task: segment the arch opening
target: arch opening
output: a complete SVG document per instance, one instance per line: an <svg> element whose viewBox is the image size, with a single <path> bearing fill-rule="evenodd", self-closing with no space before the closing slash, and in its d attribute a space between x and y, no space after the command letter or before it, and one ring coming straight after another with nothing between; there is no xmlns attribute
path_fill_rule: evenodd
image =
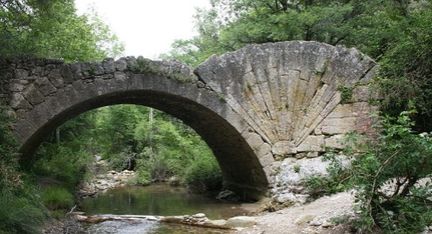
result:
<svg viewBox="0 0 432 234"><path fill-rule="evenodd" d="M265 174L254 152L239 132L224 118L210 109L198 103L184 97L159 91L149 90L128 90L124 91L111 92L104 95L97 95L93 97L77 103L66 108L51 118L45 119L44 124L39 127L22 145L21 150L23 154L21 160L24 164L33 160L32 156L45 137L65 122L87 111L101 107L119 104L132 104L146 106L160 110L183 121L187 125L194 129L208 145L216 158L221 169L224 180L224 187L234 191L245 200L257 200L266 194L267 182Z"/></svg>

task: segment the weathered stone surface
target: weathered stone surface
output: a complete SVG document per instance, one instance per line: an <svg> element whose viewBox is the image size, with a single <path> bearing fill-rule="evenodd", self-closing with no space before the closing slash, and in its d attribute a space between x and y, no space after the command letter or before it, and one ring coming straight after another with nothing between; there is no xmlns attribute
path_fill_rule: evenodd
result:
<svg viewBox="0 0 432 234"><path fill-rule="evenodd" d="M256 153L258 157L262 157L266 155L271 154L271 149L272 149L270 145L266 143L263 143L256 151Z"/></svg>
<svg viewBox="0 0 432 234"><path fill-rule="evenodd" d="M319 156L319 153L315 151L313 152L307 152L306 157L309 158L314 158Z"/></svg>
<svg viewBox="0 0 432 234"><path fill-rule="evenodd" d="M344 143L345 136L343 135L336 135L332 136L325 138L325 147L333 149L343 149L345 144Z"/></svg>
<svg viewBox="0 0 432 234"><path fill-rule="evenodd" d="M195 71L197 75L210 87L217 92L223 93L226 97L227 103L241 115L265 141L273 144L276 151L282 149L276 143L283 141L293 142L297 145L312 133L321 133L317 126L333 111L340 101L340 95L338 89L340 85L351 87L362 78L375 66L374 62L354 49L347 50L318 44L313 42L295 42L248 46L234 53L230 53L219 57L211 57ZM280 155L288 154L288 152L276 152ZM283 53L288 50L291 53Z"/></svg>
<svg viewBox="0 0 432 234"><path fill-rule="evenodd" d="M10 101L10 106L15 109L31 109L32 106L28 103L28 102L22 95L18 93L14 93L12 96L11 103Z"/></svg>
<svg viewBox="0 0 432 234"><path fill-rule="evenodd" d="M301 159L289 158L285 159L280 165L278 169L278 173L274 176L274 186L272 189L272 193L274 194L273 199L281 203L302 203L306 202L309 195L308 194L303 185L304 180L312 176L324 176L328 175L327 167L329 166L330 162L328 161L324 161L319 157L315 158L305 158ZM346 156L340 155L336 157L341 161L343 167L346 167L351 163Z"/></svg>
<svg viewBox="0 0 432 234"><path fill-rule="evenodd" d="M27 101L33 105L36 105L43 102L44 101L44 97L37 87L33 84L29 86L23 91L23 96L25 97Z"/></svg>
<svg viewBox="0 0 432 234"><path fill-rule="evenodd" d="M309 136L296 148L297 152L320 152L324 151L324 147L325 143L324 140L324 136L316 136L310 135L312 136Z"/></svg>
<svg viewBox="0 0 432 234"><path fill-rule="evenodd" d="M15 92L20 92L24 90L25 86L26 85L24 85L19 82L12 82L10 86L10 91Z"/></svg>
<svg viewBox="0 0 432 234"><path fill-rule="evenodd" d="M297 153L297 152L296 148L292 142L286 141L279 141L274 144L272 148L272 151L274 155L282 156L286 156L288 155Z"/></svg>
<svg viewBox="0 0 432 234"><path fill-rule="evenodd" d="M115 66L116 70L121 71L123 71L127 69L127 63L125 59L120 59L116 61L115 62Z"/></svg>
<svg viewBox="0 0 432 234"><path fill-rule="evenodd" d="M259 157L261 165L264 167L271 165L275 160L274 159L273 155L270 153L267 154L261 157Z"/></svg>
<svg viewBox="0 0 432 234"><path fill-rule="evenodd" d="M39 91L45 96L49 96L48 95L53 93L56 92L56 89L46 77L42 77L42 78L36 80L36 82L35 82L38 86Z"/></svg>
<svg viewBox="0 0 432 234"><path fill-rule="evenodd" d="M58 88L62 88L64 85L64 80L62 76L59 68L56 68L48 72L48 78L53 85L54 87Z"/></svg>
<svg viewBox="0 0 432 234"><path fill-rule="evenodd" d="M255 133L249 132L245 134L246 140L252 148L253 149L257 151L264 143L264 142L260 135Z"/></svg>
<svg viewBox="0 0 432 234"><path fill-rule="evenodd" d="M366 101L368 94L367 83L376 71L376 62L354 49L348 49L315 42L292 41L247 46L239 50L219 56L213 56L193 71L187 66L176 61L154 61L142 58L126 57L118 60L106 59L101 62L67 64L57 60L35 59L10 61L0 67L8 68L0 80L0 98L8 100L18 119L15 125L17 135L23 154L30 156L46 134L71 117L97 107L121 103L131 103L147 105L162 110L179 118L196 130L213 150L221 166L227 186L239 194L252 194L256 198L265 193L268 187L274 187L277 160L318 157L325 150L325 146L338 146L335 137L351 131L369 132L373 121L368 114L375 109ZM340 86L353 87L353 100L348 104L341 104Z"/></svg>
<svg viewBox="0 0 432 234"><path fill-rule="evenodd" d="M357 118L355 117L349 117L345 118L328 118L323 121L322 124L321 130L323 134L328 135L344 134L347 133L354 131L356 128L356 122Z"/></svg>
<svg viewBox="0 0 432 234"><path fill-rule="evenodd" d="M15 79L27 79L29 75L29 72L27 70L21 69L16 69L15 72Z"/></svg>

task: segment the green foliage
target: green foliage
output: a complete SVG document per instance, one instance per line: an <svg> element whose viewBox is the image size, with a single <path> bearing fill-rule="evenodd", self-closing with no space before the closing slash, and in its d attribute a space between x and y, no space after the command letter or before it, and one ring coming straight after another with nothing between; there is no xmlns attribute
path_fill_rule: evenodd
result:
<svg viewBox="0 0 432 234"><path fill-rule="evenodd" d="M155 66L153 62L150 60L142 57L138 57L135 64L131 67L131 71L135 72L136 73L150 73L159 74L160 72L157 66Z"/></svg>
<svg viewBox="0 0 432 234"><path fill-rule="evenodd" d="M7 116L5 107L0 104L0 188L4 188L0 190L4 190L6 188L10 188L11 190L21 184L20 173L16 170L18 154L17 153L15 140L11 131L10 124L11 119Z"/></svg>
<svg viewBox="0 0 432 234"><path fill-rule="evenodd" d="M295 173L299 173L301 169L300 165L297 164L293 166L293 169Z"/></svg>
<svg viewBox="0 0 432 234"><path fill-rule="evenodd" d="M59 180L65 183L68 187L72 189L84 178L87 167L90 163L93 157L89 153L82 149L72 147L70 143L56 144L58 143L45 143L38 151L37 155L40 159L35 162L33 170L37 175L51 177Z"/></svg>
<svg viewBox="0 0 432 234"><path fill-rule="evenodd" d="M111 33L108 27L94 14L90 16L77 16L73 0L56 0L52 1L36 0L13 0L0 3L0 38L2 42L2 46L0 52L1 56L17 56L28 55L41 57L58 58L62 58L68 61L80 61L99 60L109 56L115 56L122 52L123 47L118 41L115 35Z"/></svg>
<svg viewBox="0 0 432 234"><path fill-rule="evenodd" d="M74 204L74 196L65 188L58 186L50 186L42 189L41 199L43 203L48 209L53 210L66 209L70 209Z"/></svg>
<svg viewBox="0 0 432 234"><path fill-rule="evenodd" d="M382 228L386 233L419 233L427 226L432 224L432 187L430 183L432 172L432 137L428 134L417 134L411 130L413 123L409 117L410 112L404 112L397 118L388 117L382 119L382 132L377 141L369 142L369 149L362 153L352 162L351 181L358 192L357 197L360 217L356 225L365 230L371 230L375 224Z"/></svg>
<svg viewBox="0 0 432 234"><path fill-rule="evenodd" d="M375 58L381 57L389 48L390 44L397 41L401 33L399 29L401 25L413 10L424 6L414 7L396 0L376 1L372 0L362 1L352 0L330 1L326 0L312 1L258 0L260 1L244 0L225 1L221 0L212 0L212 7L208 10L198 10L195 19L199 35L189 40L178 40L172 46L173 50L163 57L175 58L192 65L196 65L203 61L213 54L219 54L240 48L249 43L259 43L294 40L319 41L334 45L354 46Z"/></svg>
<svg viewBox="0 0 432 234"><path fill-rule="evenodd" d="M341 86L339 88L338 86L338 91L342 92L341 93L341 103L344 104L349 102L350 101L351 101L353 93L353 87L349 87Z"/></svg>
<svg viewBox="0 0 432 234"><path fill-rule="evenodd" d="M38 192L29 184L22 184L21 188L8 191L9 189L1 188L0 193L0 210L0 233L18 233L16 234L26 233L31 234L40 232L40 228L47 217L45 209L39 201Z"/></svg>
<svg viewBox="0 0 432 234"><path fill-rule="evenodd" d="M99 60L108 56L116 56L123 50L122 46L106 25L101 22L95 14L91 16L77 16L73 0L55 0L51 1L39 0L11 0L9 1L0 1L0 40L2 44L0 51L0 57L30 56L56 58L61 58L68 62L77 61ZM0 233L36 233L40 232L39 228L46 217L45 209L40 201L39 192L28 182L24 182L23 178L27 176L28 172L19 170L17 146L10 128L11 119L6 115L7 111L1 102L0 109L0 208ZM63 129L66 134L61 134L62 139L57 139L55 134L49 138L47 143L42 146L40 152L45 154L37 165L36 171L63 179L69 184L76 184L83 174L82 169L86 163L84 151L77 150L77 136L87 122L78 121L72 122L76 125L65 125ZM47 196L51 196L51 200L62 194L55 193Z"/></svg>
<svg viewBox="0 0 432 234"><path fill-rule="evenodd" d="M184 178L184 180L188 187L195 191L219 191L222 187L222 175L218 165L216 161L211 158L207 155L201 155L195 159L187 169ZM211 154L210 157L214 157Z"/></svg>
<svg viewBox="0 0 432 234"><path fill-rule="evenodd" d="M343 165L342 160L337 154L330 152L323 155L323 161L329 161L330 163L326 169L329 175L325 176L321 176L315 175L306 178L305 183L308 192L312 197L316 198L324 195L328 195L344 191L352 187L350 183L350 169Z"/></svg>
<svg viewBox="0 0 432 234"><path fill-rule="evenodd" d="M29 183L24 181L23 177L23 173L18 170L18 162L17 164L18 155L16 149L16 143L10 128L11 119L6 114L6 108L0 104L0 208L0 233L37 233L41 225L46 217L44 209L39 202L39 198L36 196L37 192Z"/></svg>
<svg viewBox="0 0 432 234"><path fill-rule="evenodd" d="M186 74L181 73L179 72L169 71L162 69L161 68L159 64L157 64L157 62L144 58L140 56L140 57L137 58L135 63L134 63L130 69L135 73L152 74L169 78L183 83L192 81L194 78Z"/></svg>
<svg viewBox="0 0 432 234"><path fill-rule="evenodd" d="M126 169L137 171L136 183L144 185L154 182L165 181L172 176L182 178L191 177L185 181L192 183L200 180L199 175L204 176L199 183L213 183L204 188L216 188L213 184L222 183L221 173L217 163L210 149L195 132L180 121L162 112L145 107L133 105L117 105L94 110L68 122L60 127L60 140L58 134L54 134L48 138L48 141L41 146L38 152L40 159L35 163L34 172L39 175L53 177L66 183L69 188L73 188L78 182L84 178L87 166L92 159L92 155L100 155L109 162L111 169L120 171ZM215 178L210 178L213 172Z"/></svg>
<svg viewBox="0 0 432 234"><path fill-rule="evenodd" d="M421 131L432 131L432 124L430 120L432 117L432 87L431 83L432 77L432 38L430 37L432 30L430 26L432 23L432 5L429 1L430 4L420 10L414 11L399 29L401 33L399 40L391 44L391 48L383 57L381 61L381 79L378 80L379 86L384 98L383 103L384 111L393 116L397 116L401 110L408 110L412 104L418 112L413 117L416 123L415 129Z"/></svg>

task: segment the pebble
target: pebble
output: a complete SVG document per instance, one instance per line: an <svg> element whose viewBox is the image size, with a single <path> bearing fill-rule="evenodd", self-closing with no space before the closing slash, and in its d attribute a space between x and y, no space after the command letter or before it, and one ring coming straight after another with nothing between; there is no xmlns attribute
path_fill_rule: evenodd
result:
<svg viewBox="0 0 432 234"><path fill-rule="evenodd" d="M206 218L206 215L203 213L199 213L192 215L192 219L193 218L199 219Z"/></svg>

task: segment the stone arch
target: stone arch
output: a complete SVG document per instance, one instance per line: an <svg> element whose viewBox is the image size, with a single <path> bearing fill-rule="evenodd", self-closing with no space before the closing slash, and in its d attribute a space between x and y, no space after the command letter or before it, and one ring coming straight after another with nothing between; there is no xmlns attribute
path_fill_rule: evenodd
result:
<svg viewBox="0 0 432 234"><path fill-rule="evenodd" d="M269 187L291 187L284 181L276 181L281 161L287 158L318 157L328 147L341 149L340 138L349 131L370 132L372 121L369 114L374 108L367 103L372 94L367 87L369 80L373 78L377 67L373 60L354 49L348 49L315 42L292 41L247 46L239 50L219 56L213 56L192 72L187 66L176 62L153 61L145 59L128 57L117 60L107 59L101 62L68 64L55 60L37 59L8 61L2 73L8 80L6 89L2 84L2 97L8 97L11 109L10 113L16 116L14 129L24 155L31 155L45 134L69 118L92 108L120 103L141 104L159 109L181 119L197 131L212 149L220 164L228 187L251 197L257 198L266 193Z"/></svg>
<svg viewBox="0 0 432 234"><path fill-rule="evenodd" d="M65 121L83 112L99 107L116 104L135 104L148 106L161 110L182 120L197 131L213 151L221 167L224 177L225 185L229 188L238 192L248 198L257 198L265 193L267 186L267 180L259 160L255 156L253 151L241 135L241 131L247 131L246 125L239 116L228 107L222 98L215 93L203 88L197 88L195 83L185 82L153 73L143 74L126 74L126 76L109 79L94 79L90 82L85 80L77 80L68 85L49 96L45 97L43 102L33 106L32 110L26 113L16 125L16 131L22 143L21 152L26 156L31 156L44 137Z"/></svg>

